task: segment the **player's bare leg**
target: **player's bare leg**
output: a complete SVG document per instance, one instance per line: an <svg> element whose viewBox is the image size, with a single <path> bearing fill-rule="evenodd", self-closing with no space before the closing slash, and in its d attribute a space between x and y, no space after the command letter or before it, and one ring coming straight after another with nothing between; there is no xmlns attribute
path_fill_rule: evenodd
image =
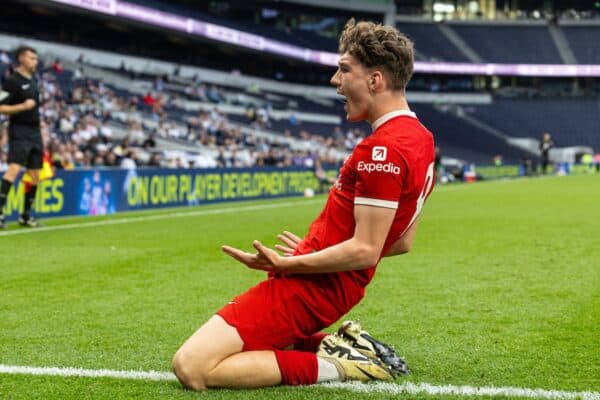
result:
<svg viewBox="0 0 600 400"><path fill-rule="evenodd" d="M242 352L243 342L235 328L229 325L219 316L215 315L200 328L182 345L173 358L173 370L183 386L195 390L204 390L211 387L232 388L251 388L273 386L281 384L281 376L274 352L270 351L258 351Z"/></svg>
<svg viewBox="0 0 600 400"><path fill-rule="evenodd" d="M393 380L394 376L393 371L379 359L365 356L337 335L325 335L316 353L299 351L242 351L243 343L236 329L230 326L219 316L214 316L197 331L177 352L173 360L173 370L184 387L199 391L211 388L254 388L272 386L281 384L296 385L339 380Z"/></svg>
<svg viewBox="0 0 600 400"><path fill-rule="evenodd" d="M6 181L14 182L22 167L19 164L15 163L10 163L7 168L3 176L3 179L8 180Z"/></svg>

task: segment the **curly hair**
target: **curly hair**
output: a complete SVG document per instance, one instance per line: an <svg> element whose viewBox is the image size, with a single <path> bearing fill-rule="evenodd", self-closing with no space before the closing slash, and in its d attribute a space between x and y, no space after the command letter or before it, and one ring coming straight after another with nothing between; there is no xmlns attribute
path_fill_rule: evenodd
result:
<svg viewBox="0 0 600 400"><path fill-rule="evenodd" d="M388 79L393 90L404 90L413 73L414 56L413 43L410 39L396 29L392 27L365 21L357 22L352 17L346 24L339 40L339 53L343 54L347 52L367 68L380 67Z"/></svg>

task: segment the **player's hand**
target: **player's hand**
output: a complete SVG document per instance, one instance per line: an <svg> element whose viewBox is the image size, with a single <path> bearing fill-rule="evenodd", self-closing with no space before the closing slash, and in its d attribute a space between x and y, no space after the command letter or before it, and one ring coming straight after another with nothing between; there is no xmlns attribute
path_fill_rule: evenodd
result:
<svg viewBox="0 0 600 400"><path fill-rule="evenodd" d="M23 108L23 111L27 111L30 110L35 107L36 103L35 100L31 99L27 99L21 104Z"/></svg>
<svg viewBox="0 0 600 400"><path fill-rule="evenodd" d="M267 271L272 271L279 272L278 266L279 268L281 256L278 255L276 251L262 245L259 241L256 240L252 243L258 252L254 254L243 251L226 245L222 246L222 251L252 269Z"/></svg>
<svg viewBox="0 0 600 400"><path fill-rule="evenodd" d="M283 231L282 234L277 235L278 239L285 244L285 246L277 244L275 246L276 249L283 253L284 256L292 256L299 243L303 240L296 235L288 231Z"/></svg>

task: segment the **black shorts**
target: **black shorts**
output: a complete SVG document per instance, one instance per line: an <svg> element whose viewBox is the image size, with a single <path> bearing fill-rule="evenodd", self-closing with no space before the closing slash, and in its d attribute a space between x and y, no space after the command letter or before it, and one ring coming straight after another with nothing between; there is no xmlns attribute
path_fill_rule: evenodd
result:
<svg viewBox="0 0 600 400"><path fill-rule="evenodd" d="M26 126L9 126L9 141L8 164L15 163L24 166L28 169L41 169L43 164L43 146L39 128Z"/></svg>

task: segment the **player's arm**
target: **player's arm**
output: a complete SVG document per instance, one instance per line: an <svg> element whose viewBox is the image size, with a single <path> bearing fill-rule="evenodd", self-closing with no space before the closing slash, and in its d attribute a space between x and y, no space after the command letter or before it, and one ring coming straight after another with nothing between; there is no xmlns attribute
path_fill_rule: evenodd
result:
<svg viewBox="0 0 600 400"><path fill-rule="evenodd" d="M258 253L252 254L223 245L223 251L250 267L255 269L272 270L284 273L324 273L363 269L368 268L376 264L379 258L388 233L395 216L395 209L364 205L355 205L354 210L356 224L354 234L352 238L338 244L313 253L291 257L282 257L276 251L264 246L258 240L253 243Z"/></svg>
<svg viewBox="0 0 600 400"><path fill-rule="evenodd" d="M13 97L17 90L14 85L9 79L6 83L4 90L0 90L0 113L7 115L17 114L32 109L36 104L35 100L31 99L28 99L21 103L17 104L12 104L11 97Z"/></svg>
<svg viewBox="0 0 600 400"><path fill-rule="evenodd" d="M20 113L24 111L31 110L35 105L35 100L31 99L28 99L21 103L17 104L10 104L10 99L14 90L10 84L11 83L7 83L7 87L3 88L6 90L0 90L0 113L8 115L16 114Z"/></svg>
<svg viewBox="0 0 600 400"><path fill-rule="evenodd" d="M7 115L11 115L20 113L34 108L36 104L35 100L31 99L26 99L23 103L12 105L6 105L0 104L0 113Z"/></svg>
<svg viewBox="0 0 600 400"><path fill-rule="evenodd" d="M20 113L24 111L31 110L35 105L35 100L28 99L23 102L24 103L12 105L6 105L0 104L0 113L8 115L16 114Z"/></svg>
<svg viewBox="0 0 600 400"><path fill-rule="evenodd" d="M416 235L417 227L420 218L418 218L411 226L388 250L384 255L384 257L389 257L408 253L412 249L412 244ZM277 235L277 237L284 245L276 244L275 248L281 252L285 256L293 256L295 250L302 239L291 232L287 231L283 231L282 234Z"/></svg>
<svg viewBox="0 0 600 400"><path fill-rule="evenodd" d="M417 230L417 226L420 218L417 218L408 230L396 241L384 255L384 257L387 257L399 255L407 253L411 250L414 239L416 235Z"/></svg>

